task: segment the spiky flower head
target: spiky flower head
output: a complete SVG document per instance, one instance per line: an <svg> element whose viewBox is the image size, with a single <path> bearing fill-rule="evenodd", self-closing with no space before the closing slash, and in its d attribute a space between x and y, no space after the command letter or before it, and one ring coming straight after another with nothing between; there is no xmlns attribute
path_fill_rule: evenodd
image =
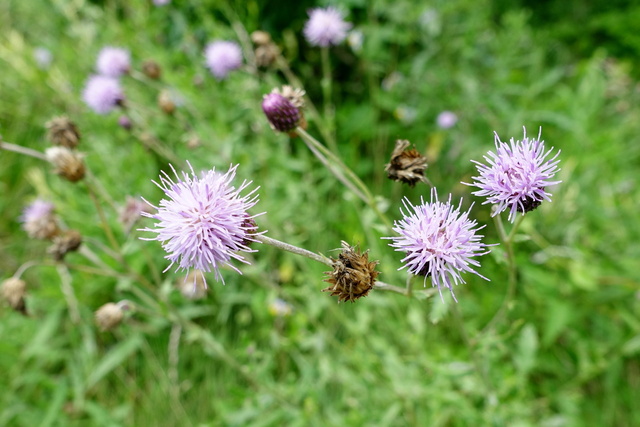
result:
<svg viewBox="0 0 640 427"><path fill-rule="evenodd" d="M406 198L403 202L406 212L401 211L403 219L395 222L393 229L400 235L386 238L393 241L390 245L398 251L405 252L406 256L401 260L404 264L400 269L406 268L411 274L420 275L431 278L433 286L438 288L441 296L443 287L449 289L454 299L453 284L466 283L461 273L471 272L488 281L472 267L479 267L479 262L473 258L490 252L484 249L489 246L481 242L482 235L476 233L485 226L478 227L476 221L469 219L469 210L461 213L462 198L457 207L451 204L451 194L446 203L438 201L437 193L434 187L431 192L431 203L421 200L421 204L414 206Z"/></svg>
<svg viewBox="0 0 640 427"><path fill-rule="evenodd" d="M252 183L245 181L237 188L232 185L238 165L233 166L224 174L209 169L198 178L190 164L191 173L182 172L181 176L172 168L177 180L164 173L160 177L160 183L154 183L165 192L166 198L161 200L158 207L148 202L158 213L142 213L142 215L157 220L154 228L146 228L142 231L157 233L156 237L144 240L159 240L167 253L166 257L171 263L167 269L177 262L179 269L188 270L192 268L207 272L214 271L216 280L222 279L219 269L225 264L240 273L238 269L231 264L232 259L249 264L239 252L256 252L248 247L247 242L256 240L257 230L247 219L257 217L246 212L258 202L257 187L242 197L240 193Z"/></svg>
<svg viewBox="0 0 640 427"><path fill-rule="evenodd" d="M56 217L54 213L54 205L41 199L37 199L25 208L20 218L24 229L31 238L44 239L50 239L57 235L60 231Z"/></svg>
<svg viewBox="0 0 640 427"><path fill-rule="evenodd" d="M60 116L52 119L45 124L48 138L53 145L57 145L73 149L77 147L80 139L80 133L75 123L65 116Z"/></svg>
<svg viewBox="0 0 640 427"><path fill-rule="evenodd" d="M274 91L268 94L264 95L262 103L262 108L272 128L275 130L283 132L288 132L296 128L302 117L300 109L295 106L293 102L281 94Z"/></svg>
<svg viewBox="0 0 640 427"><path fill-rule="evenodd" d="M368 258L368 251L361 253L360 250L343 241L342 244L342 251L337 259L332 259L333 271L325 272L330 277L324 281L332 285L322 290L325 292L331 292L331 296L338 296L338 301L349 301L353 302L357 299L366 296L373 288L374 284L379 273L375 268L379 261L374 261L370 262Z"/></svg>
<svg viewBox="0 0 640 427"><path fill-rule="evenodd" d="M219 80L223 80L230 72L241 67L243 61L243 57L241 49L237 43L230 41L217 40L207 45L204 52L206 65L214 76Z"/></svg>
<svg viewBox="0 0 640 427"><path fill-rule="evenodd" d="M495 141L496 152L490 151L484 157L487 165L474 160L479 176L471 177L476 182L464 184L480 188L471 194L487 198L482 204L496 204L492 216L509 209L509 221L514 222L518 212L524 214L535 209L544 201L551 201L550 194L545 189L562 181L552 181L553 176L560 170L558 167L560 150L550 158L553 147L549 150L545 151L544 141L540 141L541 129L537 138L528 139L526 135L526 128L522 141L511 139L509 143L501 142L496 132Z"/></svg>
<svg viewBox="0 0 640 427"><path fill-rule="evenodd" d="M343 14L337 9L333 7L316 8L309 11L309 19L306 23L303 30L304 36L312 46L327 47L331 45L336 45L343 41L347 36L347 32L351 29L352 24L344 21Z"/></svg>
<svg viewBox="0 0 640 427"><path fill-rule="evenodd" d="M82 155L68 148L60 146L48 148L45 152L45 156L50 163L55 167L55 173L72 182L76 182L82 179L85 175L86 171Z"/></svg>
<svg viewBox="0 0 640 427"><path fill-rule="evenodd" d="M108 46L103 48L99 53L96 63L96 69L100 75L117 78L129 72L130 68L130 52L126 49Z"/></svg>
<svg viewBox="0 0 640 427"><path fill-rule="evenodd" d="M391 155L390 163L385 165L385 169L389 179L409 184L412 188L418 182L427 182L424 173L427 167L427 159L418 152L415 148L407 149L410 144L409 140L397 140L395 147Z"/></svg>
<svg viewBox="0 0 640 427"><path fill-rule="evenodd" d="M124 95L120 85L117 79L112 77L97 75L89 77L82 94L83 100L92 110L99 114L106 114L113 110L116 106L121 105L124 101Z"/></svg>

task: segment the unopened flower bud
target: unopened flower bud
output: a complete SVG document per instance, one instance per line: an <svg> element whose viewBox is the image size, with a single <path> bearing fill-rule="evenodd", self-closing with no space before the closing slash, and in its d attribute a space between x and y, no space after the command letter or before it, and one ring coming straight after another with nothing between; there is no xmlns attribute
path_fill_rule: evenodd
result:
<svg viewBox="0 0 640 427"><path fill-rule="evenodd" d="M324 273L329 275L329 278L324 280L332 285L322 290L325 292L331 292L331 296L338 296L339 302L348 301L354 301L359 298L366 296L373 287L379 272L375 270L378 261L369 262L368 257L368 251L361 254L359 250L342 241L342 252L337 259L332 259L333 271Z"/></svg>
<svg viewBox="0 0 640 427"><path fill-rule="evenodd" d="M300 109L293 104L290 100L280 94L273 92L264 96L262 104L262 108L273 129L282 132L288 132L295 129L300 121L301 117Z"/></svg>
<svg viewBox="0 0 640 427"><path fill-rule="evenodd" d="M417 150L413 149L406 150L410 143L408 140L397 140L395 147L392 153L390 163L385 165L385 169L389 179L406 183L413 187L416 183L421 181L425 182L426 180L424 173L427 167L427 159L420 154Z"/></svg>
<svg viewBox="0 0 640 427"><path fill-rule="evenodd" d="M124 311L119 304L114 303L110 302L105 304L98 309L95 313L95 321L97 325L101 331L107 331L111 330L121 323L121 322L124 317Z"/></svg>
<svg viewBox="0 0 640 427"><path fill-rule="evenodd" d="M3 281L0 287L0 293L3 299L6 300L11 308L24 314L26 314L25 302L24 298L26 294L26 282L17 278L12 277Z"/></svg>
<svg viewBox="0 0 640 427"><path fill-rule="evenodd" d="M65 116L63 116L54 118L46 123L47 135L50 142L54 145L65 147L72 149L77 147L80 139L80 134L75 123Z"/></svg>
<svg viewBox="0 0 640 427"><path fill-rule="evenodd" d="M184 278L181 277L176 280L175 284L176 286L184 297L192 300L196 300L204 298L207 292L207 286L201 270L193 270Z"/></svg>
<svg viewBox="0 0 640 427"><path fill-rule="evenodd" d="M57 261L62 261L67 253L78 250L82 242L82 235L77 230L67 230L54 237L52 241L54 243L47 250L53 257Z"/></svg>
<svg viewBox="0 0 640 427"><path fill-rule="evenodd" d="M148 78L156 80L160 79L162 71L160 65L156 62L152 60L145 60L142 65L142 71Z"/></svg>
<svg viewBox="0 0 640 427"><path fill-rule="evenodd" d="M76 182L82 179L85 174L85 166L81 155L65 147L51 147L46 150L45 154L48 161L55 166L55 173L72 182Z"/></svg>

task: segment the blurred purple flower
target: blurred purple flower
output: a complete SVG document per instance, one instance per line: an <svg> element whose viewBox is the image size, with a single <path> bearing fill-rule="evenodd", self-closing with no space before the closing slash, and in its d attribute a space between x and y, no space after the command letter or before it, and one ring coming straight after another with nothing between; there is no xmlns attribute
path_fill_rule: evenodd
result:
<svg viewBox="0 0 640 427"><path fill-rule="evenodd" d="M129 72L130 68L130 54L128 50L114 47L105 47L99 52L96 64L96 68L99 74L110 77L118 77Z"/></svg>
<svg viewBox="0 0 640 427"><path fill-rule="evenodd" d="M389 245L407 254L403 259L404 267L412 274L432 278L432 285L437 287L442 297L442 287L449 288L455 301L452 284L466 283L460 273L471 272L486 280L488 280L471 267L480 265L473 257L484 255L490 252L484 249L488 246L480 241L483 236L475 233L485 226L477 227L476 220L469 220L469 210L460 213L461 199L457 207L451 205L451 194L446 204L438 201L436 190L432 188L430 204L421 200L421 205L413 206L407 199L403 200L406 213L401 210L404 219L395 222L393 230L400 236L383 237L394 241Z"/></svg>
<svg viewBox="0 0 640 427"><path fill-rule="evenodd" d="M301 118L301 114L299 108L294 105L289 99L278 93L272 92L263 96L262 108L272 128L282 132L287 132L296 128Z"/></svg>
<svg viewBox="0 0 640 427"><path fill-rule="evenodd" d="M25 224L39 221L44 218L48 217L52 215L54 210L54 206L53 203L45 201L41 199L36 199L29 205L25 208L22 214L19 218L21 222Z"/></svg>
<svg viewBox="0 0 640 427"><path fill-rule="evenodd" d="M436 121L438 126L442 129L448 129L452 127L457 123L458 119L457 115L450 111L442 111L437 117Z"/></svg>
<svg viewBox="0 0 640 427"><path fill-rule="evenodd" d="M306 23L303 30L304 36L311 45L315 46L326 47L332 45L336 45L343 41L347 36L347 32L351 29L352 24L344 21L342 13L337 9L332 6L327 8L316 8L309 11L309 19Z"/></svg>
<svg viewBox="0 0 640 427"><path fill-rule="evenodd" d="M509 208L509 221L514 222L517 212L525 213L533 210L539 206L544 200L551 201L549 193L545 191L546 187L560 183L551 179L560 169L558 168L560 151L550 158L553 147L545 152L544 141L540 141L541 129L537 139L530 139L526 137L526 129L522 141L516 141L512 137L509 144L500 141L499 136L495 132L495 140L496 152L489 151L484 157L487 165L473 160L480 175L472 178L474 183L462 183L480 188L472 194L488 198L483 204L496 204L497 206L492 215L494 216Z"/></svg>
<svg viewBox="0 0 640 427"><path fill-rule="evenodd" d="M28 235L33 238L46 239L53 237L58 231L57 221L54 214L54 205L51 203L41 199L37 199L26 207L19 219Z"/></svg>
<svg viewBox="0 0 640 427"><path fill-rule="evenodd" d="M222 279L219 269L225 264L240 273L230 262L232 258L244 263L248 263L237 251L256 252L248 247L258 234L253 220L257 215L251 216L247 211L257 203L258 197L255 193L257 188L242 197L240 193L252 183L245 181L236 189L231 183L235 176L237 165L232 167L224 174L211 170L204 172L199 179L190 164L191 174L182 171L182 177L172 168L177 180L175 181L166 173L160 176L160 183L153 182L164 191L167 198L161 200L158 208L147 201L158 212L154 214L142 212L142 215L158 220L154 228L146 228L142 230L157 233L157 237L144 239L161 241L164 249L167 253L166 257L171 263L167 268L178 262L178 269L188 270L192 268L207 272L214 271L216 280Z"/></svg>
<svg viewBox="0 0 640 427"><path fill-rule="evenodd" d="M86 104L98 114L107 114L117 106L121 104L124 100L124 96L118 80L112 77L94 75L89 78L83 91L82 97Z"/></svg>
<svg viewBox="0 0 640 427"><path fill-rule="evenodd" d="M204 52L206 65L207 65L213 75L219 80L225 79L229 72L230 72L241 67L243 59L242 52L239 45L237 43L230 41L222 41L218 40L207 45Z"/></svg>
<svg viewBox="0 0 640 427"><path fill-rule="evenodd" d="M153 4L156 6L163 6L168 4L172 1L170 0L153 0Z"/></svg>

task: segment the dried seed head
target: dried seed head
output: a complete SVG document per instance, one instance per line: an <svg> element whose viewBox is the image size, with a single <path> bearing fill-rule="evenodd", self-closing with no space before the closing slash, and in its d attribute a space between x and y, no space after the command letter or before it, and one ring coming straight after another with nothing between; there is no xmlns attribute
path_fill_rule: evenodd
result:
<svg viewBox="0 0 640 427"><path fill-rule="evenodd" d="M271 43L270 44L259 46L257 46L254 52L256 62L256 66L265 68L270 67L276 60L280 52L280 50L275 44Z"/></svg>
<svg viewBox="0 0 640 427"><path fill-rule="evenodd" d="M270 34L267 32L259 30L258 30L251 33L251 40L257 45L266 45L272 42Z"/></svg>
<svg viewBox="0 0 640 427"><path fill-rule="evenodd" d="M52 239L53 244L46 250L53 256L56 261L62 261L67 253L78 250L82 242L82 235L77 230L66 230Z"/></svg>
<svg viewBox="0 0 640 427"><path fill-rule="evenodd" d="M71 182L76 182L82 179L85 174L85 166L81 154L75 152L65 147L51 147L46 150L45 154L48 161L55 166L55 172Z"/></svg>
<svg viewBox="0 0 640 427"><path fill-rule="evenodd" d="M142 65L142 71L148 78L156 80L161 77L162 71L160 65L156 62L152 60L145 60Z"/></svg>
<svg viewBox="0 0 640 427"><path fill-rule="evenodd" d="M418 181L427 182L424 173L427 167L426 158L421 155L418 151L413 148L408 150L406 149L410 143L408 140L397 140L395 147L392 153L390 163L385 165L385 169L389 179L406 183L413 187Z"/></svg>
<svg viewBox="0 0 640 427"><path fill-rule="evenodd" d="M3 299L6 300L11 308L24 314L26 314L26 310L24 298L26 294L26 282L20 279L12 277L11 278L4 280L0 288L0 293Z"/></svg>
<svg viewBox="0 0 640 427"><path fill-rule="evenodd" d="M198 270L191 270L187 276L183 278L181 277L176 280L175 284L176 286L184 297L193 300L205 298L207 291L207 286L202 271Z"/></svg>
<svg viewBox="0 0 640 427"><path fill-rule="evenodd" d="M170 92L163 90L158 96L158 104L164 113L169 114L173 114L176 108L176 105L172 96Z"/></svg>
<svg viewBox="0 0 640 427"><path fill-rule="evenodd" d="M77 147L80 139L80 134L75 123L65 116L64 116L54 118L46 123L47 132L47 136L50 142L54 145L65 147L72 149Z"/></svg>
<svg viewBox="0 0 640 427"><path fill-rule="evenodd" d="M119 325L124 317L124 311L119 304L114 303L110 302L100 307L95 313L95 319L96 323L101 331L108 331L114 328Z"/></svg>
<svg viewBox="0 0 640 427"><path fill-rule="evenodd" d="M295 129L301 119L301 114L300 109L293 104L289 99L278 93L273 92L264 96L262 104L262 108L273 129L282 132L288 132Z"/></svg>
<svg viewBox="0 0 640 427"><path fill-rule="evenodd" d="M23 223L23 228L31 238L47 240L52 238L57 235L60 231L57 219L54 213L54 204L38 199L26 207L19 220Z"/></svg>
<svg viewBox="0 0 640 427"><path fill-rule="evenodd" d="M366 296L373 287L379 272L375 270L378 261L369 262L368 257L368 251L361 254L359 250L342 241L342 252L337 259L332 259L334 271L324 273L329 275L329 278L324 280L332 285L322 290L325 292L331 292L331 296L338 296L339 301L354 301L359 298Z"/></svg>

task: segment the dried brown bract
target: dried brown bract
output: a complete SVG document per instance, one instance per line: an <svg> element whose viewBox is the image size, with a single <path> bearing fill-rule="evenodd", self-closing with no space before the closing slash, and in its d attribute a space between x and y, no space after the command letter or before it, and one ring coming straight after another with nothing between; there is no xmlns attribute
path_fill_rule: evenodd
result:
<svg viewBox="0 0 640 427"><path fill-rule="evenodd" d="M416 149L406 149L411 143L407 140L397 140L395 147L392 153L390 163L385 165L385 169L389 179L406 183L412 187L418 182L426 182L426 178L424 172L428 166L426 157L422 156Z"/></svg>
<svg viewBox="0 0 640 427"><path fill-rule="evenodd" d="M333 271L325 272L330 277L324 280L332 285L322 290L325 292L331 292L331 296L338 296L339 301L354 301L359 298L366 296L372 289L379 272L374 269L379 261L374 261L370 262L368 258L368 251L362 253L354 247L343 241L342 244L342 251L337 260L332 258Z"/></svg>
<svg viewBox="0 0 640 427"><path fill-rule="evenodd" d="M69 149L70 148L59 146L61 147L52 147L46 150L45 155L47 159L55 168L55 173L63 177L71 182L76 182L82 179L85 175L86 171L82 155Z"/></svg>
<svg viewBox="0 0 640 427"><path fill-rule="evenodd" d="M80 138L80 134L78 129L74 122L65 116L53 118L53 119L46 123L47 132L47 136L50 142L54 145L65 147L71 149L77 148Z"/></svg>
<svg viewBox="0 0 640 427"><path fill-rule="evenodd" d="M3 281L0 287L0 293L3 299L6 300L11 308L26 315L26 307L24 298L26 294L26 282L20 279L12 277Z"/></svg>

